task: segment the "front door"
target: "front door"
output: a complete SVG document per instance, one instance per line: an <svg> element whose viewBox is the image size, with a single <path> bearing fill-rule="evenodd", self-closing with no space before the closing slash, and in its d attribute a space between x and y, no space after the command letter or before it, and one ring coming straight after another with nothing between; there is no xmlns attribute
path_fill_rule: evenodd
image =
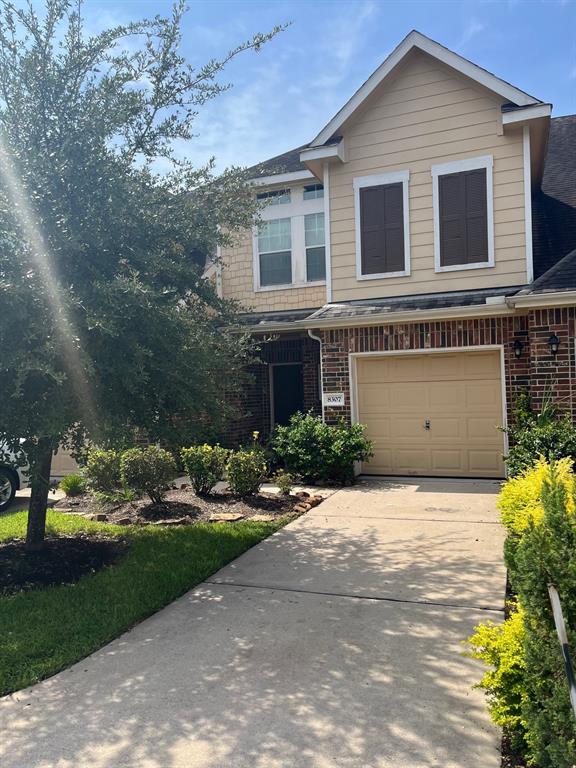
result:
<svg viewBox="0 0 576 768"><path fill-rule="evenodd" d="M291 416L298 411L304 411L303 367L301 363L296 364L277 364L271 366L272 386L272 401L271 406L272 426L288 424Z"/></svg>

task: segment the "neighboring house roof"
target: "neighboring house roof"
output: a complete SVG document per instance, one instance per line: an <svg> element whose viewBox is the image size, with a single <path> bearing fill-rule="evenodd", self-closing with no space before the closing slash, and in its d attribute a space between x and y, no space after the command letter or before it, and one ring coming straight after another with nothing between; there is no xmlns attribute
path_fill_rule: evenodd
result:
<svg viewBox="0 0 576 768"><path fill-rule="evenodd" d="M300 152L309 146L306 144L278 155L248 169L255 177L294 172L307 170L305 165L300 159Z"/></svg>
<svg viewBox="0 0 576 768"><path fill-rule="evenodd" d="M576 275L570 265L569 255L576 249L576 115L552 118L541 188L533 199L533 228L535 281L530 288L531 293L546 287L548 291L553 283L559 289L576 288Z"/></svg>

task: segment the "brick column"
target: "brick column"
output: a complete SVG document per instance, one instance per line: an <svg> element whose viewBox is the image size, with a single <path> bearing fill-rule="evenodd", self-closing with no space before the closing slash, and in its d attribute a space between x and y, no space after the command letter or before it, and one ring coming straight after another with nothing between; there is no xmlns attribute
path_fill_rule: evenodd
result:
<svg viewBox="0 0 576 768"><path fill-rule="evenodd" d="M551 397L554 402L574 417L572 390L572 382L574 374L574 310L567 308L532 309L529 316L530 378L530 392L534 409L540 410L546 397ZM548 342L552 333L558 337L560 344L557 356L552 355Z"/></svg>

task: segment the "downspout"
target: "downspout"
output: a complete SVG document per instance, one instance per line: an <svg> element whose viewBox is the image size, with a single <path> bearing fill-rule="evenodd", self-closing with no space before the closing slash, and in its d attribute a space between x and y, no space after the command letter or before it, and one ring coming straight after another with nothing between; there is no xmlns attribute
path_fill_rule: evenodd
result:
<svg viewBox="0 0 576 768"><path fill-rule="evenodd" d="M322 421L325 422L324 410L323 389L323 345L321 337L316 335L309 329L307 330L309 337L319 343L320 365L320 389L321 411Z"/></svg>

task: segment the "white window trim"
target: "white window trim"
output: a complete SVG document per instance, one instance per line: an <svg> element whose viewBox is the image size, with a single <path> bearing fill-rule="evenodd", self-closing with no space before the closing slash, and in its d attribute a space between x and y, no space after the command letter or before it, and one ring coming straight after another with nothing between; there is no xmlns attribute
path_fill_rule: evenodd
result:
<svg viewBox="0 0 576 768"><path fill-rule="evenodd" d="M254 289L255 293L283 290L310 288L327 285L325 280L306 282L306 252L304 226L304 217L309 214L320 213L325 213L325 204L323 198L318 198L303 200L304 185L298 186L290 185L291 202L267 206L261 211L260 218L264 221L286 218L291 218L291 243L292 283L264 286L260 286L260 268L258 234L258 227L254 225L252 240ZM328 226L325 216L325 233Z"/></svg>
<svg viewBox="0 0 576 768"><path fill-rule="evenodd" d="M409 170L403 170L394 172L358 177L353 178L355 217L356 276L358 281L410 276L410 251L409 186ZM405 268L401 271L370 274L362 274L361 245L360 193L360 188L392 184L400 182L403 186L403 202L404 246Z"/></svg>
<svg viewBox="0 0 576 768"><path fill-rule="evenodd" d="M494 251L494 210L493 187L493 155L488 155L449 162L432 166L431 171L433 183L434 246L435 273L493 268L495 264ZM440 240L439 189L439 177L444 175L480 169L486 169L487 197L487 223L488 261L469 264L445 266L441 266Z"/></svg>

